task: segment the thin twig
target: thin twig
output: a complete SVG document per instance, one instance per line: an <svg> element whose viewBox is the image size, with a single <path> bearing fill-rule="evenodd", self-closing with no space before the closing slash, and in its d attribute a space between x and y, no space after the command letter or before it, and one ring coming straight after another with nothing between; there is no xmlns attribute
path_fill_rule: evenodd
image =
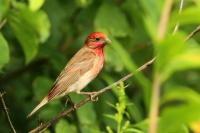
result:
<svg viewBox="0 0 200 133"><path fill-rule="evenodd" d="M120 82L125 81L134 75L138 72L139 72L143 70L148 67L148 66L154 62L155 58L152 59L141 66L134 72L136 73L131 73L120 79L114 83L102 89L95 94L94 97L96 97L107 91L112 89L115 85L116 86L120 84ZM73 107L72 107L68 109L59 113L59 114L52 119L38 126L29 132L30 133L35 133L42 132L47 128L53 123L62 117L67 116L72 112L75 111ZM80 108L82 106L87 103L91 101L91 98L88 97L84 99L83 100L76 104L75 105L76 109Z"/></svg>
<svg viewBox="0 0 200 133"><path fill-rule="evenodd" d="M185 41L187 41L191 38L197 33L200 31L200 25L199 25L186 37Z"/></svg>
<svg viewBox="0 0 200 133"><path fill-rule="evenodd" d="M0 97L3 108L5 114L11 130L13 133L16 133L16 131L11 121L7 108L5 102L3 98L3 96L5 93L6 92L1 93L3 92L0 92Z"/></svg>
<svg viewBox="0 0 200 133"><path fill-rule="evenodd" d="M180 0L180 4L178 14L179 12L179 16L181 14L183 7L184 0ZM179 22L177 22L173 31L173 35L174 34L178 31L179 26Z"/></svg>
<svg viewBox="0 0 200 133"><path fill-rule="evenodd" d="M187 41L191 38L197 33L200 31L200 25L199 25L189 34L188 35L185 40L186 41ZM183 8L184 0L180 0L179 14L181 14ZM178 21L174 29L173 34L175 34L179 27L179 23Z"/></svg>
<svg viewBox="0 0 200 133"><path fill-rule="evenodd" d="M150 107L149 120L149 124L148 133L156 133L157 127L157 121L159 109L160 90L161 84L159 73L154 69L155 70L153 78L152 90L152 94ZM160 18L160 21L158 27L157 37L158 41L160 41L165 37L166 29L169 17L169 16L173 2L173 0L166 0L166 2L164 6L162 14Z"/></svg>

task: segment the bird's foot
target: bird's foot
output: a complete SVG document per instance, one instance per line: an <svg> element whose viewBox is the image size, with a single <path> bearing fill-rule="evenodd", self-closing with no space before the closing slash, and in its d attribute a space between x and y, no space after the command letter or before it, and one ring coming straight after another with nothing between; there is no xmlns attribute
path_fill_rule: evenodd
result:
<svg viewBox="0 0 200 133"><path fill-rule="evenodd" d="M72 100L68 94L68 100L73 108L74 111L77 110L78 107L77 106Z"/></svg>
<svg viewBox="0 0 200 133"><path fill-rule="evenodd" d="M89 99L94 102L98 101L98 97L96 96L97 92L79 92L77 93L87 95L91 98Z"/></svg>
<svg viewBox="0 0 200 133"><path fill-rule="evenodd" d="M76 104L73 102L69 95L67 95L67 99L66 99L63 111L67 108L68 102L73 109L75 111L77 108Z"/></svg>
<svg viewBox="0 0 200 133"><path fill-rule="evenodd" d="M74 111L76 111L78 108L76 104L73 104L72 106Z"/></svg>
<svg viewBox="0 0 200 133"><path fill-rule="evenodd" d="M98 97L94 95L97 93L93 94L90 94L89 96L91 101L94 102L98 101Z"/></svg>
<svg viewBox="0 0 200 133"><path fill-rule="evenodd" d="M96 96L97 92L87 92L88 96L89 96L91 101L95 102L98 101L98 97Z"/></svg>
<svg viewBox="0 0 200 133"><path fill-rule="evenodd" d="M69 100L68 98L65 100L64 109L67 108L67 107Z"/></svg>

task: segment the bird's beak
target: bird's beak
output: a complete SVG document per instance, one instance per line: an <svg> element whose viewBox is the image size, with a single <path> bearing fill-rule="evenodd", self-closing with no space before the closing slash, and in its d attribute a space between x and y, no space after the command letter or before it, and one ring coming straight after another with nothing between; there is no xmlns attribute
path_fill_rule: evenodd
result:
<svg viewBox="0 0 200 133"><path fill-rule="evenodd" d="M106 44L110 44L112 41L107 37L105 40Z"/></svg>

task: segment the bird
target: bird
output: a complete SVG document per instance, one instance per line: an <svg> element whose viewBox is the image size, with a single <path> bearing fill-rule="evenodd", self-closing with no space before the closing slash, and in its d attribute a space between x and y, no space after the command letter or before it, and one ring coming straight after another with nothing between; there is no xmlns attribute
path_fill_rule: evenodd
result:
<svg viewBox="0 0 200 133"><path fill-rule="evenodd" d="M76 92L78 94L82 94L91 96L95 94L97 92L88 92L80 91L97 76L103 67L104 63L104 55L103 50L104 46L110 43L111 43L111 41L107 36L107 35L102 32L93 32L87 36L82 47L69 61L56 79L48 93L39 103L27 116L27 118L31 116L38 110L46 104L56 99L66 96L70 93L72 92Z"/></svg>

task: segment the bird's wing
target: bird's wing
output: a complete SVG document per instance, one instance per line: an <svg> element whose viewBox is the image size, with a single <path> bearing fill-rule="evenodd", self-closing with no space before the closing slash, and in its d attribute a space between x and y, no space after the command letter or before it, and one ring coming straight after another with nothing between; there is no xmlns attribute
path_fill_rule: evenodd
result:
<svg viewBox="0 0 200 133"><path fill-rule="evenodd" d="M64 69L60 74L53 85L52 89L49 91L48 95L48 99L49 101L60 96L66 92L68 88L78 80L81 76L82 75L87 72L91 69L92 69L96 58L96 54L90 50L86 48L83 47L69 62Z"/></svg>

